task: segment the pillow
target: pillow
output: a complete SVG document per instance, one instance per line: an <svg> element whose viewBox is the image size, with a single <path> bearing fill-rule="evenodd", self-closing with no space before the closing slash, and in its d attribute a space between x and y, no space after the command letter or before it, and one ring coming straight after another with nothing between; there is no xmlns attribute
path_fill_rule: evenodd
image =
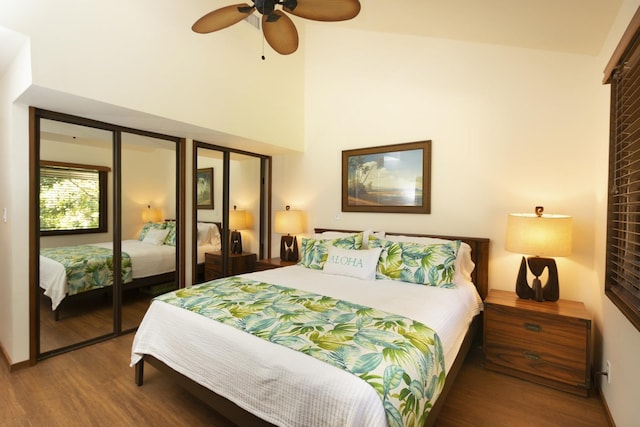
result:
<svg viewBox="0 0 640 427"><path fill-rule="evenodd" d="M349 237L358 234L357 232L348 232L330 231L326 231L321 233L316 233L314 237L317 239L333 239L343 237ZM366 230L362 232L363 236L362 249L367 249L369 237L372 235L376 236L380 238L385 238L385 231L375 232L372 230Z"/></svg>
<svg viewBox="0 0 640 427"><path fill-rule="evenodd" d="M345 249L360 249L362 246L363 233L359 233L354 235L330 240L326 240L307 238L302 238L300 250L300 260L298 264L308 268L322 270L327 259L329 246L334 246Z"/></svg>
<svg viewBox="0 0 640 427"><path fill-rule="evenodd" d="M220 251L221 249L221 238L218 226L214 223L210 228L211 237L210 238L210 243L212 246L214 251Z"/></svg>
<svg viewBox="0 0 640 427"><path fill-rule="evenodd" d="M165 229L167 225L163 222L159 223L158 223L149 222L145 223L139 234L139 241L143 241L150 229Z"/></svg>
<svg viewBox="0 0 640 427"><path fill-rule="evenodd" d="M197 246L201 246L210 242L211 232L211 228L212 224L208 223L204 223L198 222L197 225Z"/></svg>
<svg viewBox="0 0 640 427"><path fill-rule="evenodd" d="M150 228L146 234L142 242L156 245L163 245L166 238L170 230L166 229L162 229Z"/></svg>
<svg viewBox="0 0 640 427"><path fill-rule="evenodd" d="M388 279L439 287L450 288L455 287L455 264L458 251L461 241L452 241L447 243L427 245L411 242L396 242L376 238L370 241L370 246L383 248L377 267L376 278Z"/></svg>
<svg viewBox="0 0 640 427"><path fill-rule="evenodd" d="M472 281L471 275L475 267L475 265L471 257L472 248L467 243L461 242L456 259L456 263L455 267L456 271L456 276L455 281ZM434 244L450 243L452 240L438 238L413 236L395 235L387 235L385 239L396 242L413 242L427 245Z"/></svg>
<svg viewBox="0 0 640 427"><path fill-rule="evenodd" d="M335 274L367 280L375 280L376 276L376 269L382 248L358 250L344 249L334 246L329 246L328 251L328 256L323 268L322 272L331 274Z"/></svg>
<svg viewBox="0 0 640 427"><path fill-rule="evenodd" d="M175 222L167 222L167 227L168 233L166 238L164 242L165 245L174 246L175 248L176 244L176 233L177 229L176 224Z"/></svg>

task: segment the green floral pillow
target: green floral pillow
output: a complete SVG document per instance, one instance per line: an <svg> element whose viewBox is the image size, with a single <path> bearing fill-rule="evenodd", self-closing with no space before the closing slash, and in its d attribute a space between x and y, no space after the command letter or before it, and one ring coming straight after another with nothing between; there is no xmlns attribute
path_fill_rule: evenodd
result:
<svg viewBox="0 0 640 427"><path fill-rule="evenodd" d="M322 270L328 257L328 250L329 246L333 246L344 249L361 249L363 240L363 233L359 233L352 236L326 240L307 238L302 238L300 252L300 260L298 264L311 269Z"/></svg>
<svg viewBox="0 0 640 427"><path fill-rule="evenodd" d="M166 238L164 243L165 245L176 246L176 223L174 222L167 222L166 224L166 228L170 230Z"/></svg>
<svg viewBox="0 0 640 427"><path fill-rule="evenodd" d="M369 242L369 248L379 247L383 249L378 262L375 278L396 280L438 287L451 288L455 287L455 265L457 253L461 243L457 240L444 244L425 245L409 242L393 242L371 236Z"/></svg>
<svg viewBox="0 0 640 427"><path fill-rule="evenodd" d="M166 229L168 225L164 222L158 223L148 222L146 223L145 223L139 234L139 240L142 242L151 228L160 229Z"/></svg>

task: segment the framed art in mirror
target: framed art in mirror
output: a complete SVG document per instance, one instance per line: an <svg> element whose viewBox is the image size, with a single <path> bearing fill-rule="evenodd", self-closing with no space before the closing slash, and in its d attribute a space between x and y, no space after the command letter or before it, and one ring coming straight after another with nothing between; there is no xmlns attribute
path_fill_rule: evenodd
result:
<svg viewBox="0 0 640 427"><path fill-rule="evenodd" d="M367 148L346 150L342 151L342 211L350 212L413 213L430 214L430 184L431 140L423 141Z"/></svg>
<svg viewBox="0 0 640 427"><path fill-rule="evenodd" d="M202 169L197 169L197 209L214 209L213 177L213 168L206 168Z"/></svg>

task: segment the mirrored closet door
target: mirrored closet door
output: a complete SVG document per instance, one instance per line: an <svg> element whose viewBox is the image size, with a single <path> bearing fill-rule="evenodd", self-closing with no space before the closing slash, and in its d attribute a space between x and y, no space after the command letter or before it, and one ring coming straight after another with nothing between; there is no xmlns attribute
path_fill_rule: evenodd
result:
<svg viewBox="0 0 640 427"><path fill-rule="evenodd" d="M270 157L197 142L194 151L194 241L195 283L253 271L256 267L257 260L269 257L270 235L269 229L270 217Z"/></svg>
<svg viewBox="0 0 640 427"><path fill-rule="evenodd" d="M39 177L39 279L38 301L40 324L40 353L44 354L113 333L113 298L107 289L100 289L108 276L95 269L91 271L81 268L82 258L90 249L97 254L110 251L93 245L114 241L113 155L113 132L106 130L53 120L40 119ZM70 271L68 276L65 267Z"/></svg>
<svg viewBox="0 0 640 427"><path fill-rule="evenodd" d="M35 312L31 314L37 326L32 332L32 343L36 348L36 360L108 338L135 329L139 324L153 296L177 287L178 272L181 267L180 240L184 219L179 218L180 171L179 139L147 132L122 129L117 126L42 110L32 109L32 118L36 158L32 160L34 189L38 206L34 206L33 229L37 239L31 246L32 255L37 258L37 283L32 284Z"/></svg>

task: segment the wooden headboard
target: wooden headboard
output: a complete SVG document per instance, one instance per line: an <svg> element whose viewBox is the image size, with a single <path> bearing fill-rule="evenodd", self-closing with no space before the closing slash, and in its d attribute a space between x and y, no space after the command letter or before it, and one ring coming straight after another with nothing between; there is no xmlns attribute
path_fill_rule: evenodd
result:
<svg viewBox="0 0 640 427"><path fill-rule="evenodd" d="M471 258L475 265L475 269L472 273L472 279L477 289L480 296L484 300L488 292L488 273L489 247L490 239L485 238L433 235L421 234L405 233L385 232L386 235L400 235L418 237L428 237L452 240L460 240L468 244L471 248ZM363 230L345 230L322 228L314 228L315 233L320 233L328 231L351 233L356 233Z"/></svg>

